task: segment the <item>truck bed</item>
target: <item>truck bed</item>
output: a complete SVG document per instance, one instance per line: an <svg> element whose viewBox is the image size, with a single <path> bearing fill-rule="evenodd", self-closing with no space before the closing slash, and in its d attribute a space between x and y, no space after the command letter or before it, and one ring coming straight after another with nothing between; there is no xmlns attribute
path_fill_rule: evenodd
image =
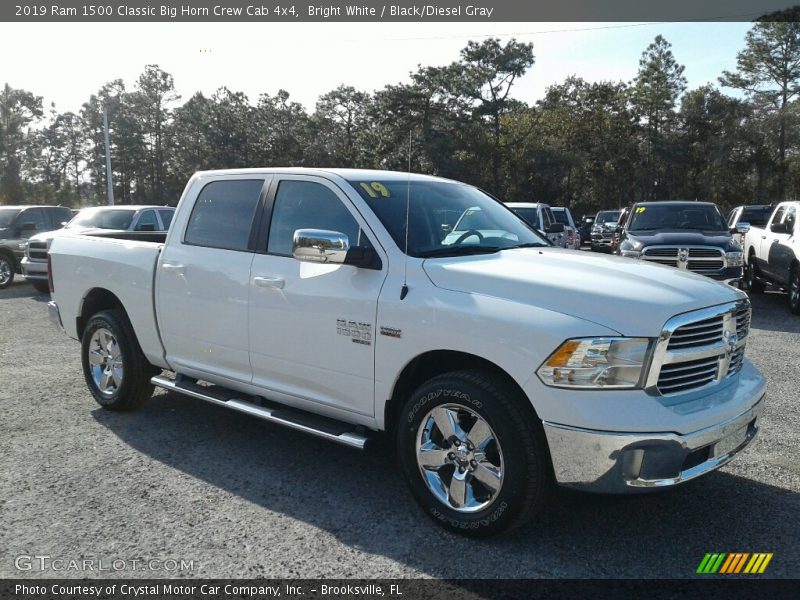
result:
<svg viewBox="0 0 800 600"><path fill-rule="evenodd" d="M84 301L95 288L102 288L114 294L125 308L136 333L143 352L150 362L157 365L165 365L164 352L159 335L154 306L154 276L156 266L166 234L162 232L117 232L112 234L64 236L54 239L49 252L51 263L54 292L64 315L80 315ZM77 320L65 318L64 327L69 336L78 339Z"/></svg>

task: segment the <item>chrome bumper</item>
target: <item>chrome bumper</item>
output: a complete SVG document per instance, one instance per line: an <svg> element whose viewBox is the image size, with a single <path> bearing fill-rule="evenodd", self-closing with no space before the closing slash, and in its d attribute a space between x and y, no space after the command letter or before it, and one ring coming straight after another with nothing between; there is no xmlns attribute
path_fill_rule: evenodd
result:
<svg viewBox="0 0 800 600"><path fill-rule="evenodd" d="M50 301L47 305L49 319L53 325L63 331L64 329L62 321L60 316L60 312L58 306L55 301Z"/></svg>
<svg viewBox="0 0 800 600"><path fill-rule="evenodd" d="M545 422L544 427L549 445L556 479L560 485L588 491L607 493L627 493L642 490L673 486L710 472L725 464L752 442L758 431L760 417L764 407L764 393L761 389L756 403L741 415L723 423L685 435L670 433L622 433L594 431Z"/></svg>
<svg viewBox="0 0 800 600"><path fill-rule="evenodd" d="M20 268L24 278L29 281L46 281L48 278L48 269L46 261L32 261L26 257L20 263Z"/></svg>

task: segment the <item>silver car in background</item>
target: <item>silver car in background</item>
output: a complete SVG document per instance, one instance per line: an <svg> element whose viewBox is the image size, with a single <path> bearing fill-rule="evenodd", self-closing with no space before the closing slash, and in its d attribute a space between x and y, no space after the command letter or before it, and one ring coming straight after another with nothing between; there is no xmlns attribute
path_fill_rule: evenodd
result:
<svg viewBox="0 0 800 600"><path fill-rule="evenodd" d="M558 223L564 224L566 241L565 248L579 250L581 246L580 234L568 207L551 207L552 213Z"/></svg>

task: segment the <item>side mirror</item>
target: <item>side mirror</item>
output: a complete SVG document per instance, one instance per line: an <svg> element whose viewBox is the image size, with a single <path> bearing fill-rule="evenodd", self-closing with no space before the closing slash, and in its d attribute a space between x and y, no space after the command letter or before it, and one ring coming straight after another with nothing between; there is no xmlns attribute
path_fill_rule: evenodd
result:
<svg viewBox="0 0 800 600"><path fill-rule="evenodd" d="M750 224L746 222L739 222L733 229L731 233L746 234L750 229Z"/></svg>
<svg viewBox="0 0 800 600"><path fill-rule="evenodd" d="M141 224L136 227L136 231L149 232L154 232L156 228L155 224L149 223L145 223L147 224Z"/></svg>
<svg viewBox="0 0 800 600"><path fill-rule="evenodd" d="M343 233L326 230L312 229L299 229L294 232L292 248L293 257L299 261L334 264L344 264L350 247L348 237Z"/></svg>
<svg viewBox="0 0 800 600"><path fill-rule="evenodd" d="M32 231L36 230L36 224L33 222L22 222L19 227L19 231L22 232Z"/></svg>
<svg viewBox="0 0 800 600"><path fill-rule="evenodd" d="M789 231L788 230L785 223L774 223L770 226L770 230L774 233L786 233Z"/></svg>
<svg viewBox="0 0 800 600"><path fill-rule="evenodd" d="M564 233L565 229L565 226L561 223L555 223L551 225L546 229L546 233L550 234L559 233Z"/></svg>
<svg viewBox="0 0 800 600"><path fill-rule="evenodd" d="M452 229L452 226L448 224L442 224L441 227L442 232L446 234L450 233Z"/></svg>

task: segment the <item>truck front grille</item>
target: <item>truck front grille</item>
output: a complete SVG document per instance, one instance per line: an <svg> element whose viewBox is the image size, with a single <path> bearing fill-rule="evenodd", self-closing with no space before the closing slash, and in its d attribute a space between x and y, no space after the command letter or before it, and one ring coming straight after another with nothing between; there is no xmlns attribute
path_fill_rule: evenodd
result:
<svg viewBox="0 0 800 600"><path fill-rule="evenodd" d="M643 249L642 259L703 274L714 274L724 268L724 251L719 248L666 246L656 246Z"/></svg>
<svg viewBox="0 0 800 600"><path fill-rule="evenodd" d="M31 241L28 245L28 255L31 260L47 261L47 243L38 241Z"/></svg>
<svg viewBox="0 0 800 600"><path fill-rule="evenodd" d="M682 393L717 383L738 373L743 366L746 341L749 330L751 311L749 301L741 300L736 302L679 315L669 320L663 329L655 350L648 380L648 388L664 396Z"/></svg>

